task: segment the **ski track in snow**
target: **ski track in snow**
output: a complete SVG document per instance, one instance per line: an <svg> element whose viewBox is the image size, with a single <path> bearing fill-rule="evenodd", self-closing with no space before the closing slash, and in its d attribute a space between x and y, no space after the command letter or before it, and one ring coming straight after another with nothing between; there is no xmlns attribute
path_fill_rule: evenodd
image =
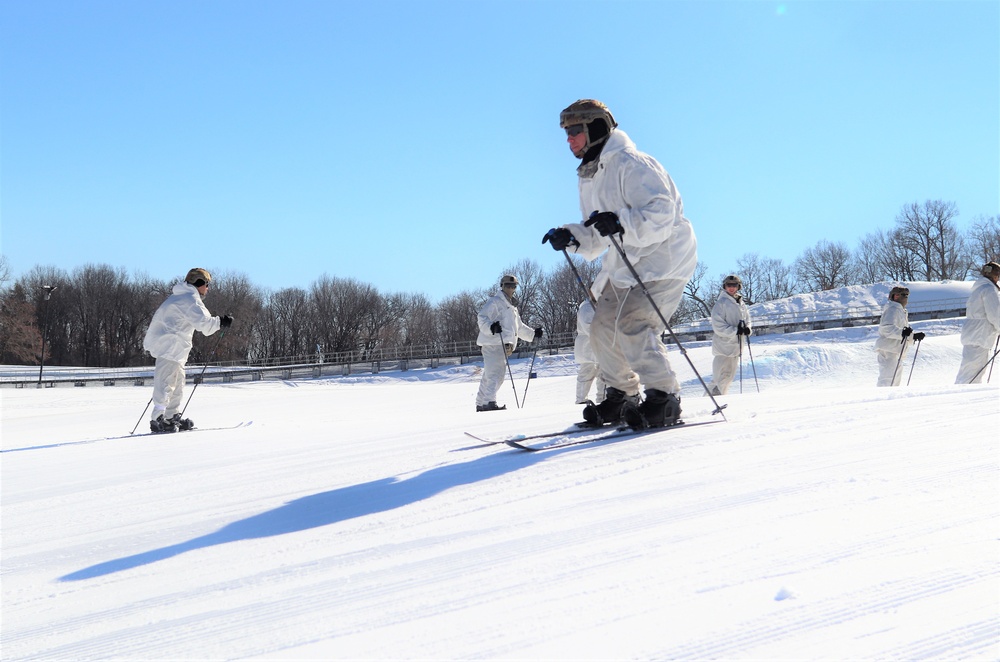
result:
<svg viewBox="0 0 1000 662"><path fill-rule="evenodd" d="M473 365L450 370L440 383L423 375L202 387L197 396L206 425L254 418L248 428L59 446L59 442L100 435L99 425L79 430L81 408L107 421L148 396L142 389L4 392L4 448L40 447L3 455L3 659L997 659L1000 653L997 550L998 388L952 386L960 352L954 323L926 322L940 334L924 342L910 388L876 389L871 329L833 330L754 339L759 395L745 366L743 392L723 397L728 422L530 454L499 446L453 451L468 444L463 430L494 437L560 429L580 413L571 402L575 372L567 356L539 357L525 409L483 415L471 411L477 381ZM712 405L681 356L672 352L686 420L710 419ZM688 349L699 368L712 363L706 343ZM528 367L514 366L520 396Z"/></svg>

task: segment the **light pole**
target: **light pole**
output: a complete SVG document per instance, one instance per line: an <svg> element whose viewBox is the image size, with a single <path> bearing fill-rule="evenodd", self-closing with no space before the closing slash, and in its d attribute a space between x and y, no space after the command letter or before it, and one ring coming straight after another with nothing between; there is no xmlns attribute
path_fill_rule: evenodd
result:
<svg viewBox="0 0 1000 662"><path fill-rule="evenodd" d="M45 291L43 302L43 314L41 334L42 338L40 367L37 388L42 388L42 374L44 366L45 353L45 345L47 325L47 303L50 298L53 291L57 289L57 286L46 285L41 288Z"/></svg>

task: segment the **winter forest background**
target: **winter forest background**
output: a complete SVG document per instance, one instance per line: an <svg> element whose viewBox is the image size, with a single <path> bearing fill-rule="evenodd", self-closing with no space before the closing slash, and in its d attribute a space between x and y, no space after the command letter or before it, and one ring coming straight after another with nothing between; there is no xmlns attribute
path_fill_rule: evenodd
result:
<svg viewBox="0 0 1000 662"><path fill-rule="evenodd" d="M438 346L474 341L478 333L476 312L486 297L494 293L501 274L514 273L520 280L518 291L522 319L531 326L542 325L550 336L573 332L582 291L568 263L547 272L529 258L498 268L496 281L458 292L434 304L420 292L388 293L349 277L322 274L307 288L294 287L271 291L240 272L199 265L212 271L214 280L206 304L213 314L231 313L237 321L220 341L211 341L196 333L191 360L239 361L301 357L412 346ZM791 264L750 251L720 272L700 261L672 324L708 317L723 278L733 272L743 278L743 296L752 304L843 286L892 281L965 280L987 261L1000 259L1000 216L975 218L964 231L958 227L955 202L929 201L904 205L890 230L879 229L860 239L853 251L845 243L822 241L803 251ZM150 364L141 344L150 318L175 284L104 264L85 264L70 272L54 266L36 266L19 278L11 274L6 258L0 255L0 364L39 365L44 347L46 365L121 367ZM573 258L583 280L592 282L601 265ZM703 243L711 233L695 225L695 232ZM57 288L46 301L45 286Z"/></svg>

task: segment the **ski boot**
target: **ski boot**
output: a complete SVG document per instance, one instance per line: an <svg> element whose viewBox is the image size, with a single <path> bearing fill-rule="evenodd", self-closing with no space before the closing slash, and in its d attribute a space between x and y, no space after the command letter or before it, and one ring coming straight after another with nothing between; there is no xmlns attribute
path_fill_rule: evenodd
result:
<svg viewBox="0 0 1000 662"><path fill-rule="evenodd" d="M646 389L645 394L645 399L642 403L637 405L630 403L623 408L622 416L629 427L636 430L674 426L679 422L681 411L680 400L676 395L655 389Z"/></svg>
<svg viewBox="0 0 1000 662"><path fill-rule="evenodd" d="M588 404L583 411L583 416L588 426L594 427L615 424L621 421L622 410L626 403L638 404L638 394L631 396L627 396L624 391L609 386L606 390L605 397L600 404Z"/></svg>
<svg viewBox="0 0 1000 662"><path fill-rule="evenodd" d="M496 401L491 401L482 406L477 404L476 409L477 412L489 411L506 410L506 405L499 406Z"/></svg>
<svg viewBox="0 0 1000 662"><path fill-rule="evenodd" d="M183 419L179 413L173 416L170 420L178 431L186 431L194 429L194 425L192 419Z"/></svg>
<svg viewBox="0 0 1000 662"><path fill-rule="evenodd" d="M155 434L160 433L171 433L177 431L173 419L165 419L162 414L155 419L150 420L150 431Z"/></svg>

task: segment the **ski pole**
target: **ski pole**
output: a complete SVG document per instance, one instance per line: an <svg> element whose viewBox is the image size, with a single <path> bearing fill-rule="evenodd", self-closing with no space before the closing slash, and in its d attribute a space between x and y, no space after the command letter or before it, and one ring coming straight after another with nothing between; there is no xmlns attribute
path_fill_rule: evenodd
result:
<svg viewBox="0 0 1000 662"><path fill-rule="evenodd" d="M722 410L728 405L720 406L688 355L686 350L657 305L617 239L612 234L607 236L628 268L631 274L657 314L671 338L676 344L679 350L686 360L716 408L711 414L721 414L724 420L727 420Z"/></svg>
<svg viewBox="0 0 1000 662"><path fill-rule="evenodd" d="M739 353L739 359L740 381L740 394L744 393L743 392L743 377L742 354L742 335L738 333Z"/></svg>
<svg viewBox="0 0 1000 662"><path fill-rule="evenodd" d="M987 379L987 383L989 383L991 378L993 366L996 357L998 352L998 347L1000 347L1000 337L999 335L995 344L995 351L990 361L990 370Z"/></svg>
<svg viewBox="0 0 1000 662"><path fill-rule="evenodd" d="M895 369L889 386L895 386L895 377L898 371L902 358L904 350L902 346L901 348ZM905 345L906 337L903 337L901 341L901 345Z"/></svg>
<svg viewBox="0 0 1000 662"><path fill-rule="evenodd" d="M749 336L746 337L748 351L752 369L754 376L756 388L758 393L760 393L759 384L752 355L751 344L749 340Z"/></svg>
<svg viewBox="0 0 1000 662"><path fill-rule="evenodd" d="M584 291L586 296L595 307L596 309L597 301L590 287L585 284L576 266L568 254L567 250L564 248L562 251L579 284Z"/></svg>
<svg viewBox="0 0 1000 662"><path fill-rule="evenodd" d="M910 381L912 377L912 373L914 368L916 359L919 352L921 340L916 340L916 346L915 351L908 378L907 385L908 386L910 385Z"/></svg>
<svg viewBox="0 0 1000 662"><path fill-rule="evenodd" d="M144 409L133 429L130 433L130 435L134 434L136 429L137 429L139 424L142 420L152 401L152 395Z"/></svg>
<svg viewBox="0 0 1000 662"><path fill-rule="evenodd" d="M186 402L184 407L180 413L180 418L182 418L185 411L198 386L201 382L208 365L214 358L217 350L225 334L225 329L221 329L219 338L216 343L210 356L208 361L205 362L201 373L196 381L187 401Z"/></svg>
<svg viewBox="0 0 1000 662"><path fill-rule="evenodd" d="M969 381L970 384L974 383L975 379L985 370L987 366L990 366L990 377L992 370L992 365L998 354L1000 354L1000 350L996 350L993 354L989 360L981 367ZM1000 337L998 335L997 346L1000 347ZM989 378L986 382L989 383Z"/></svg>
<svg viewBox="0 0 1000 662"><path fill-rule="evenodd" d="M528 373L528 376L523 394L521 400L521 404L522 408L526 400L526 396L528 388L529 387L533 372L533 367L535 363L535 359L537 354L538 348L539 343L536 341L534 350L532 356L532 358Z"/></svg>
<svg viewBox="0 0 1000 662"><path fill-rule="evenodd" d="M506 365L514 394L516 406L519 410L521 407L518 397L516 388L507 352L503 342L502 333L501 331L501 348L503 352Z"/></svg>

